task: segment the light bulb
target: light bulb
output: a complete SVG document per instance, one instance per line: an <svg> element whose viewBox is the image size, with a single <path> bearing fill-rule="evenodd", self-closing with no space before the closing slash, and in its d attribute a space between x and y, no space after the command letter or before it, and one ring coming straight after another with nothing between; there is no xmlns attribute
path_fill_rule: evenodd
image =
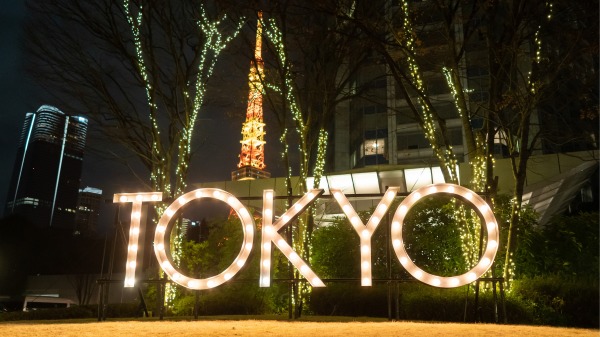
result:
<svg viewBox="0 0 600 337"><path fill-rule="evenodd" d="M370 234L369 230L365 229L364 229L361 234L363 238L368 239L370 235Z"/></svg>
<svg viewBox="0 0 600 337"><path fill-rule="evenodd" d="M407 211L407 206L405 205L401 205L399 209L399 210L401 214L405 214Z"/></svg>

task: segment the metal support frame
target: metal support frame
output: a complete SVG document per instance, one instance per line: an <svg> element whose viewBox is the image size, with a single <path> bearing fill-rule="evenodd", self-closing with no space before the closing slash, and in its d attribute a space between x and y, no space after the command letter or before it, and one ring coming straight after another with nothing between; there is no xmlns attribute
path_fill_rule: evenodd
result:
<svg viewBox="0 0 600 337"><path fill-rule="evenodd" d="M108 303L110 289L109 284L123 284L124 280L120 279L99 279L96 281L99 286L98 316L97 317L98 321L105 321ZM157 304L159 320L163 320L164 316L164 300L166 283L171 281L164 277L160 279L139 280L138 283L151 284L157 284L158 287L157 292ZM144 298L141 296L141 306L147 318L149 315ZM142 295L141 288L137 287L140 295Z"/></svg>

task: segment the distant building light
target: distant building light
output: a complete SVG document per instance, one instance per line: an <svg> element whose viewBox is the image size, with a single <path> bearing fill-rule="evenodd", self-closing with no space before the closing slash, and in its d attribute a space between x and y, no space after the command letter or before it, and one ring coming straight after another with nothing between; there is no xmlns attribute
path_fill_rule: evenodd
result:
<svg viewBox="0 0 600 337"><path fill-rule="evenodd" d="M64 112L63 112L59 109L53 106L49 105L43 105L38 108L37 112L47 111L51 111L56 113L63 114L64 116Z"/></svg>
<svg viewBox="0 0 600 337"><path fill-rule="evenodd" d="M90 187L85 187L84 189L80 189L80 192L88 193L99 194L101 195L103 191L101 189Z"/></svg>

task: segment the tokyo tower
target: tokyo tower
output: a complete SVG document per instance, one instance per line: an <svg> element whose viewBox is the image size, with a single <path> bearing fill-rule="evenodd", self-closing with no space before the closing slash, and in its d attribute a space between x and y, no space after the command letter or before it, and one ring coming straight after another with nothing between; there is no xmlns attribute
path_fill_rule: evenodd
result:
<svg viewBox="0 0 600 337"><path fill-rule="evenodd" d="M241 151L239 157L238 169L232 172L232 181L266 178L270 178L270 173L264 170L266 166L264 162L264 147L265 143L264 138L265 133L264 129L262 101L263 103L263 85L261 81L264 75L263 71L264 63L261 56L262 42L262 28L260 20L262 19L262 13L259 11L256 35L256 43L254 55L249 74L249 94L246 115L246 119L242 126L242 130Z"/></svg>

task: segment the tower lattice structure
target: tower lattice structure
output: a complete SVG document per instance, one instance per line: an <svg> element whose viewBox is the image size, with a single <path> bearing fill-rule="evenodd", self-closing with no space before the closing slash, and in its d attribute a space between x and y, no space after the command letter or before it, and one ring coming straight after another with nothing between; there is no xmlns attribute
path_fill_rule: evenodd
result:
<svg viewBox="0 0 600 337"><path fill-rule="evenodd" d="M232 172L232 180L239 180L263 178L267 178L271 175L264 170L266 167L264 160L265 131L264 130L265 124L263 120L263 88L262 79L264 74L263 70L264 64L261 53L262 49L262 28L260 20L263 16L259 12L259 19L257 25L255 51L249 74L249 94L246 115L246 119L242 126L242 130L241 151L239 157L238 169Z"/></svg>

